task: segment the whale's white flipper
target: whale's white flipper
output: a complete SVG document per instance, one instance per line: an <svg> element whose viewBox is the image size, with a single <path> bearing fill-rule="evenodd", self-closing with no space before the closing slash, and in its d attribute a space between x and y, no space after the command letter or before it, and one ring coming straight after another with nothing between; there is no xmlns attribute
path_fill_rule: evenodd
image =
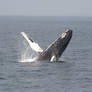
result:
<svg viewBox="0 0 92 92"><path fill-rule="evenodd" d="M55 55L54 54L51 58L50 62L56 61L57 60Z"/></svg>
<svg viewBox="0 0 92 92"><path fill-rule="evenodd" d="M21 34L26 40L32 49L37 52L43 52L43 50L37 43L32 40L33 39L28 38L27 34L23 32L21 32Z"/></svg>

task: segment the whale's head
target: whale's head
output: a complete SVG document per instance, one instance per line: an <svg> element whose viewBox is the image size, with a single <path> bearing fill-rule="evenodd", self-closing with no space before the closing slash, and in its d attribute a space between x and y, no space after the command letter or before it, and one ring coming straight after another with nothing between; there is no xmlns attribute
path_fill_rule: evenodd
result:
<svg viewBox="0 0 92 92"><path fill-rule="evenodd" d="M61 41L62 45L65 44L63 45L68 45L69 42L72 37L72 30L69 29L65 31L61 36L61 39L62 43Z"/></svg>
<svg viewBox="0 0 92 92"><path fill-rule="evenodd" d="M61 55L64 51L68 45L72 37L72 30L69 29L65 31L57 41L57 44L58 48L57 46L58 52L59 58Z"/></svg>
<svg viewBox="0 0 92 92"><path fill-rule="evenodd" d="M43 58L44 61L45 57L47 59L52 60L50 59L54 56L55 56L57 61L62 54L68 45L72 37L72 30L68 29L70 30L67 30L58 38L51 44L49 45L47 49L43 51L40 55L40 58Z"/></svg>

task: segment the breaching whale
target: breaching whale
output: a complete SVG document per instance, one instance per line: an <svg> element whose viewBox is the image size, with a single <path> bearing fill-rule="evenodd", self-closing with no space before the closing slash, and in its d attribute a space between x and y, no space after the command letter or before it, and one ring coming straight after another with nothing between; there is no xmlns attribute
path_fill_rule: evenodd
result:
<svg viewBox="0 0 92 92"><path fill-rule="evenodd" d="M49 45L47 49L43 50L39 45L30 38L29 38L25 32L21 32L22 36L25 38L29 45L32 49L33 50L36 52L37 52L37 56L33 58L35 59L33 60L40 61L48 61L53 62L54 61L58 61L60 57L63 53L70 41L72 37L72 30L68 29L62 34L61 35L61 36L54 41L54 42Z"/></svg>

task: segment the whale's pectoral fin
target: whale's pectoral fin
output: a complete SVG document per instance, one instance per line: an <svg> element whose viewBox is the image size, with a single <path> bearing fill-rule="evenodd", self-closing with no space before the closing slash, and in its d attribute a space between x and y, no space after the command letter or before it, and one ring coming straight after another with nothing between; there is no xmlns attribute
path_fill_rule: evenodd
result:
<svg viewBox="0 0 92 92"><path fill-rule="evenodd" d="M53 55L50 60L50 62L56 61L57 59L55 55Z"/></svg>
<svg viewBox="0 0 92 92"><path fill-rule="evenodd" d="M43 49L35 42L30 38L28 37L26 33L22 32L21 33L21 34L25 39L28 43L29 45L34 51L39 52L43 52Z"/></svg>

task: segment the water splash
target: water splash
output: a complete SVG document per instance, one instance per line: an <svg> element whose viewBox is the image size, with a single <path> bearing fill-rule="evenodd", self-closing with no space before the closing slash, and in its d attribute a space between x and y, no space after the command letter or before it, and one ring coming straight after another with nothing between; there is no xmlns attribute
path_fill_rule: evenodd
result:
<svg viewBox="0 0 92 92"><path fill-rule="evenodd" d="M24 40L23 42L20 49L21 55L21 56L20 60L17 61L22 62L36 62L36 58L38 54L38 53L32 50L27 44L27 42L26 44Z"/></svg>

